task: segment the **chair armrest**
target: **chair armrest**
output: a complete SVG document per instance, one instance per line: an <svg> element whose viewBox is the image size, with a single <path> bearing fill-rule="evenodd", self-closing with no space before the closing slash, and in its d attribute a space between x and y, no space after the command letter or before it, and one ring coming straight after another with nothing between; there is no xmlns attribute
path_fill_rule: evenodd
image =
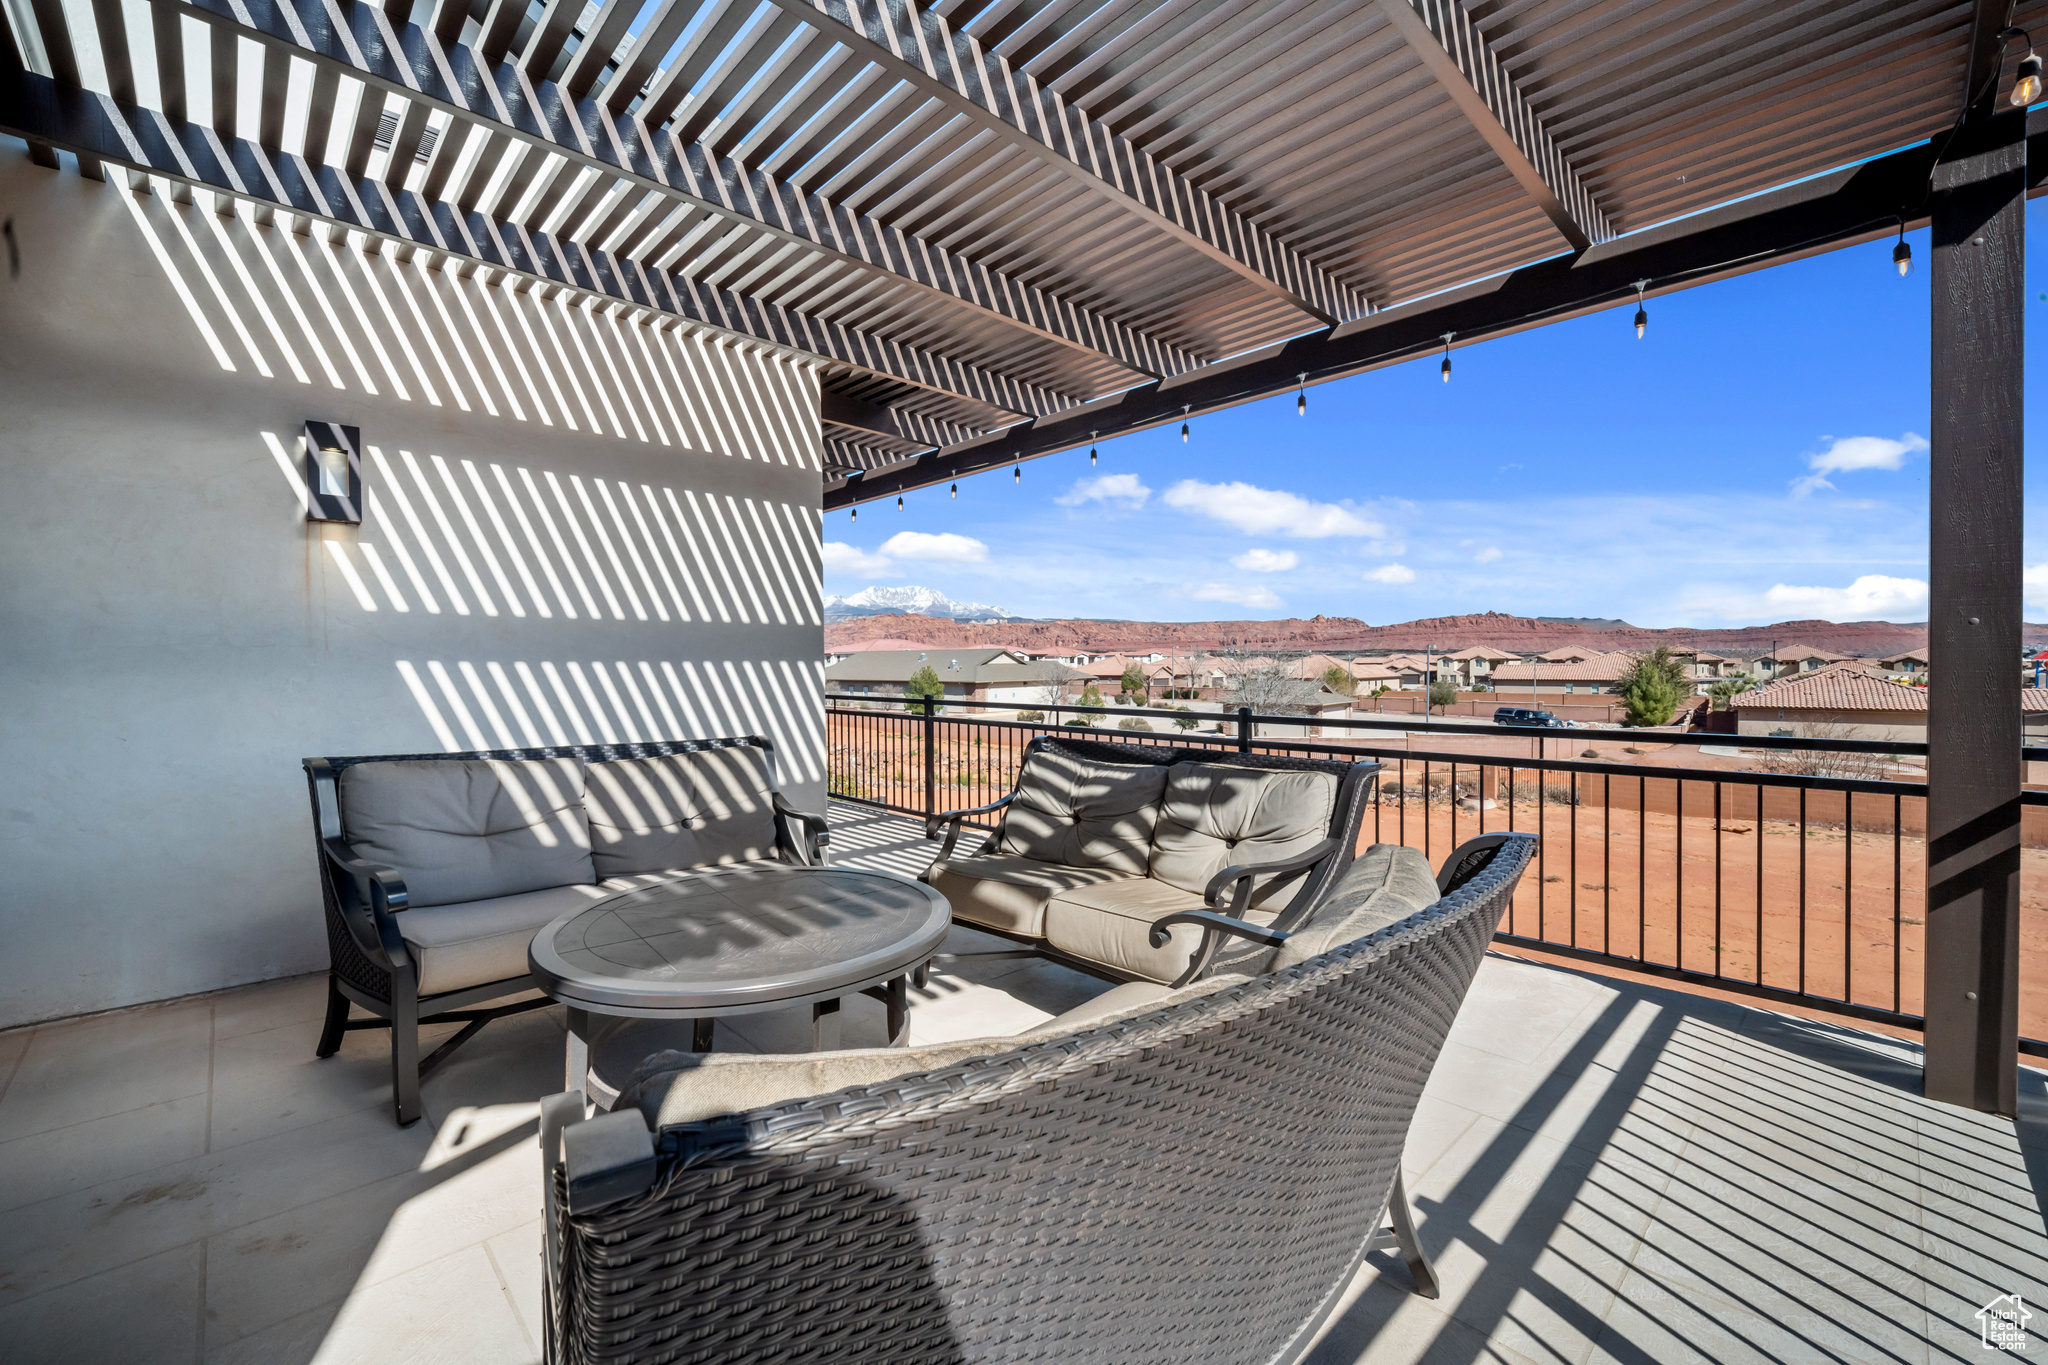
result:
<svg viewBox="0 0 2048 1365"><path fill-rule="evenodd" d="M996 801L980 807L957 810L934 815L928 818L926 824L926 839L938 839L940 826L946 827L945 840L934 861L944 860L949 857L956 843L965 819L970 816L993 812L1006 806L1016 797L1014 792Z"/></svg>
<svg viewBox="0 0 2048 1365"><path fill-rule="evenodd" d="M811 866L823 866L825 862L825 850L829 843L829 824L824 816L794 808L779 791L771 792L773 810L780 816L796 822L805 830L808 837L805 852Z"/></svg>
<svg viewBox="0 0 2048 1365"><path fill-rule="evenodd" d="M1248 909L1253 879L1262 876L1284 876L1307 871L1339 849L1341 843L1336 838L1326 837L1294 857L1282 861L1263 864L1244 864L1227 867L1211 878L1204 891L1204 902L1212 910L1216 909L1224 892L1234 886L1236 891L1229 909L1232 916L1241 916Z"/></svg>
<svg viewBox="0 0 2048 1365"><path fill-rule="evenodd" d="M1275 948L1292 937L1288 932L1255 924L1210 910L1174 912L1154 922L1147 938L1154 949L1163 948L1170 942L1170 929L1177 924L1193 924L1203 929L1203 935L1185 970L1171 985L1176 988L1188 985L1206 973L1225 937L1238 937Z"/></svg>
<svg viewBox="0 0 2048 1365"><path fill-rule="evenodd" d="M1177 912L1154 922L1148 935L1152 948L1163 948L1169 940L1171 927L1177 924L1195 924L1209 932L1232 935L1270 946L1280 946L1291 937L1291 933L1256 924L1208 910Z"/></svg>
<svg viewBox="0 0 2048 1365"><path fill-rule="evenodd" d="M345 840L330 836L319 840L324 859L355 890L357 905L350 906L346 897L340 897L343 918L361 950L373 961L381 961L394 970L410 966L409 954L393 916L409 908L409 896L404 880L397 870L360 859Z"/></svg>

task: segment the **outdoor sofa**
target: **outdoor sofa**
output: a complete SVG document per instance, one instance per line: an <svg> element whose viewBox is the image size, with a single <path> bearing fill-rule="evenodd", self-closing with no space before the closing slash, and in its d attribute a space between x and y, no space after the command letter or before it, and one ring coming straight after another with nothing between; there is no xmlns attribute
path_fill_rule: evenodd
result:
<svg viewBox="0 0 2048 1365"><path fill-rule="evenodd" d="M760 859L821 863L828 833L823 816L796 810L776 788L773 744L763 737L749 737L409 755L306 759L330 952L328 1008L316 1055L333 1056L348 1029L390 1028L396 1121L406 1126L421 1117L420 1082L492 1019L551 1004L545 996L484 1008L469 1008L534 991L527 951L535 933L560 915L679 870ZM465 1026L423 1061L417 1044L420 1025L460 1021ZM350 1021L351 1003L374 1017Z"/></svg>
<svg viewBox="0 0 2048 1365"><path fill-rule="evenodd" d="M1175 922L1162 940L1154 926L1180 912L1224 909L1240 919L1285 930L1312 916L1352 860L1366 808L1372 800L1380 764L1041 736L1027 745L1013 791L992 804L936 815L927 824L928 837L944 831L944 843L922 879L948 897L956 922L1030 945L1028 951L1112 980L1185 983L1243 953L1242 944L1217 963L1208 956L1219 944L1192 922ZM999 814L997 827L970 852L957 851L969 818Z"/></svg>
<svg viewBox="0 0 2048 1365"><path fill-rule="evenodd" d="M1257 951L1238 966L1183 987L1130 982L1018 1038L780 1057L662 1053L649 1058L615 1110L589 1119L579 1092L542 1102L548 1359L558 1365L721 1365L730 1361L1061 1362L1108 1365L1299 1361L1388 1223L1420 1293L1436 1293L1400 1180L1400 1157L1417 1101L1489 941L1536 846L1531 836L1494 834L1461 845L1435 877L1417 851L1376 845L1352 864L1315 914L1291 931L1202 910L1207 929Z"/></svg>

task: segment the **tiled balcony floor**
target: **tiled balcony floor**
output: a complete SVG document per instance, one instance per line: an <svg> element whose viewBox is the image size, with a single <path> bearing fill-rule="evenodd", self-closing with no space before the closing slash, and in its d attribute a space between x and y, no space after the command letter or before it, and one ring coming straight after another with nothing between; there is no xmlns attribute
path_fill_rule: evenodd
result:
<svg viewBox="0 0 2048 1365"><path fill-rule="evenodd" d="M1411 1295L1399 1262L1376 1255L1314 1362L1834 1361L1986 1360L1974 1312L2001 1293L2048 1305L2048 1244L2036 1191L2048 1187L2048 1102L2039 1072L2026 1072L2021 1126L1928 1104L1918 1097L1914 1048L1885 1038L1497 956L1485 964L1419 1112L1408 1148L1409 1183L1446 1295L1434 1303ZM561 1086L562 1019L551 1009L492 1024L426 1085L427 1119L410 1131L391 1124L384 1035L358 1031L335 1060L313 1060L325 983L316 976L0 1036L0 1359L29 1361L510 1362L537 1359L540 1237L535 1101ZM1023 1029L1101 988L1051 964L998 962L982 972L940 974L913 1009L913 1037L925 1041ZM932 853L914 823L843 809L835 812L837 860L914 872ZM720 1047L787 1050L807 1046L807 1015L721 1024ZM880 1005L849 1001L848 1043L881 1041Z"/></svg>

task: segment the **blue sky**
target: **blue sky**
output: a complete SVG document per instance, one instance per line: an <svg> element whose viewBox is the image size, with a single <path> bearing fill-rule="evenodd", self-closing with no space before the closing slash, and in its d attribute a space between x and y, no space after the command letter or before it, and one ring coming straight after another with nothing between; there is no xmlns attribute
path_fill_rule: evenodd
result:
<svg viewBox="0 0 2048 1365"><path fill-rule="evenodd" d="M1927 520L1929 245L1926 232L1910 234L1916 269L1901 280L1890 263L1891 241L1867 244L1649 301L1648 337L1634 338L1631 306L1455 351L1451 383L1440 382L1436 357L1310 389L1308 416L1297 417L1292 395L1198 419L1186 445L1175 426L1106 443L1092 472L1084 449L1025 463L1020 484L1005 470L961 482L957 502L941 487L826 520L827 592L912 583L1026 616L1187 620L1348 614L1378 624L1463 612L1619 617L1644 626L1734 626L1789 618L1924 620ZM2048 619L2048 540L2029 488L2028 619ZM2047 277L2048 202L2028 205L2030 279ZM2030 447L2043 371L2038 348L2028 365ZM2029 289L2029 319L2048 318L2048 302Z"/></svg>

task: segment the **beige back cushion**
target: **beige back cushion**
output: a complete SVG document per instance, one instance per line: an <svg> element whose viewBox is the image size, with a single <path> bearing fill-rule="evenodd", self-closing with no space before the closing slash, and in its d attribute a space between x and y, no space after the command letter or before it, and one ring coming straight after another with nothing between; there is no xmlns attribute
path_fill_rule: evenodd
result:
<svg viewBox="0 0 2048 1365"><path fill-rule="evenodd" d="M1167 771L1164 766L1098 763L1043 748L1032 755L1020 777L1018 792L1005 813L999 852L1074 867L1093 867L1132 876L1143 876Z"/></svg>
<svg viewBox="0 0 2048 1365"><path fill-rule="evenodd" d="M1263 969L1278 971L1297 965L1324 952L1393 925L1434 904L1439 898L1435 877L1424 854L1406 846L1374 844L1351 864L1317 912L1276 951Z"/></svg>
<svg viewBox="0 0 2048 1365"><path fill-rule="evenodd" d="M338 792L344 831L360 857L398 870L406 883L411 906L430 906L499 897L568 884L587 884L596 880L584 807L583 769L572 759L539 761L443 760L359 763L339 773Z"/></svg>
<svg viewBox="0 0 2048 1365"><path fill-rule="evenodd" d="M1338 791L1338 779L1328 772L1254 769L1222 763L1186 762L1171 767L1160 818L1154 834L1150 860L1150 876L1186 891L1202 894L1213 875L1230 865L1281 861L1305 850L1328 835ZM1256 882L1252 903L1257 906L1266 900L1265 889ZM1280 889L1290 894L1305 883L1298 875Z"/></svg>
<svg viewBox="0 0 2048 1365"><path fill-rule="evenodd" d="M776 834L766 753L756 746L742 746L590 765L586 781L593 861L598 877L606 878L763 859L775 855Z"/></svg>

